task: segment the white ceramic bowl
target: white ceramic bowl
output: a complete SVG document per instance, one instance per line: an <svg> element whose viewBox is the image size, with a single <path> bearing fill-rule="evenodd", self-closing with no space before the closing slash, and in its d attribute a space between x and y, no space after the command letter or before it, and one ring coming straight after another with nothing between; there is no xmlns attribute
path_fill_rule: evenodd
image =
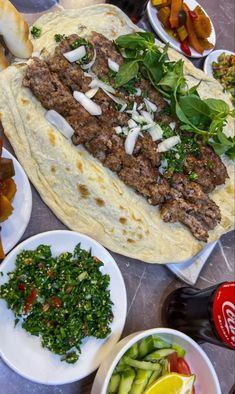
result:
<svg viewBox="0 0 235 394"><path fill-rule="evenodd" d="M215 50L209 54L205 60L203 68L205 73L211 77L213 77L212 63L215 61L217 61L219 56L223 53L224 53L227 55L234 55L234 53L230 51L223 49L217 49L219 50Z"/></svg>
<svg viewBox="0 0 235 394"><path fill-rule="evenodd" d="M96 241L85 235L75 232L64 230L60 230L42 233L34 236L21 243L6 257L0 268L0 273L4 274L0 278L0 285L8 281L8 277L7 273L14 271L16 256L24 249L33 250L41 244L51 245L52 256L56 256L65 251L72 252L79 242L84 250L91 250L92 255L98 257L104 264L100 272L110 275L110 294L113 305L113 312L114 318L110 325L111 333L106 339L97 339L93 337L87 337L82 341L81 350L81 354L78 361L74 364L69 364L60 361L60 356L54 354L41 346L41 342L38 337L31 335L22 328L20 324L14 327L14 315L12 311L8 309L5 301L0 299L0 355L5 362L16 372L22 376L37 383L48 384L62 384L69 383L83 378L96 370L104 359L120 338L124 325L126 317L126 291L124 282L120 271L116 263L107 250Z"/></svg>
<svg viewBox="0 0 235 394"><path fill-rule="evenodd" d="M186 351L185 359L188 363L192 372L196 375L196 380L195 385L196 393L205 394L221 394L221 391L217 375L212 364L206 354L196 342L186 335L176 330L165 328L156 328L148 330L134 333L118 342L101 365L96 375L92 389L91 394L107 394L107 390L108 384L114 369L120 359L127 350L136 342L152 334L156 334L164 340L169 342L178 344L183 347Z"/></svg>

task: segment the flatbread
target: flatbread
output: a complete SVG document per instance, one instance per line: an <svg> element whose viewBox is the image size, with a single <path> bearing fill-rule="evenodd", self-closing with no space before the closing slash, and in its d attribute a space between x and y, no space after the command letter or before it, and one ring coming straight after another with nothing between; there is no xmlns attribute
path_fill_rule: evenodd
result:
<svg viewBox="0 0 235 394"><path fill-rule="evenodd" d="M44 201L61 221L71 229L84 233L94 238L106 247L115 252L151 263L181 262L197 254L205 244L196 240L188 229L179 223L164 223L160 217L159 209L147 203L146 199L124 184L117 176L89 154L82 146L76 147L47 122L44 116L46 111L28 88L22 87L22 82L27 66L26 62L9 67L0 73L0 116L5 134L9 139L21 164ZM97 5L78 10L69 10L45 14L35 24L42 29L42 36L34 42L34 51L53 52L55 47L54 34L58 33L68 35L74 33L84 36L95 30L114 40L117 36L138 30L121 10L109 5ZM223 186L219 186L210 196L221 208L222 220L209 235L209 242L214 241L234 226L234 166L229 159L223 158L230 177ZM228 96L224 94L219 84L194 67L189 61L185 59L185 70L189 84L193 85L202 79L199 91L202 97L212 97L221 98L231 104ZM231 120L227 128L227 134L231 135L235 131ZM173 60L183 57L170 49L170 56Z"/></svg>

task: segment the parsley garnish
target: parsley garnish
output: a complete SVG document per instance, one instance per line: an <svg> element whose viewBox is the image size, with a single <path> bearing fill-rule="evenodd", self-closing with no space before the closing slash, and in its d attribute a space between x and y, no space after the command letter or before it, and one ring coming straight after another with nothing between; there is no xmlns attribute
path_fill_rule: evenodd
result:
<svg viewBox="0 0 235 394"><path fill-rule="evenodd" d="M39 38L41 36L42 30L40 27L33 26L31 30L31 35L32 35L34 39Z"/></svg>
<svg viewBox="0 0 235 394"><path fill-rule="evenodd" d="M61 42L61 40L66 38L65 34L60 35L62 34L56 34L55 33L54 38L57 43Z"/></svg>
<svg viewBox="0 0 235 394"><path fill-rule="evenodd" d="M194 172L192 172L188 175L188 179L191 181L196 181L198 178L198 174Z"/></svg>

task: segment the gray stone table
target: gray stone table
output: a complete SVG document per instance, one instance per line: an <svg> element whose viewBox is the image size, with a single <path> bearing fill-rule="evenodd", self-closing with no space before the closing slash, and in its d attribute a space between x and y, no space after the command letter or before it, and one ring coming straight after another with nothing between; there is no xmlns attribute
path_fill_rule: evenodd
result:
<svg viewBox="0 0 235 394"><path fill-rule="evenodd" d="M168 293L174 289L183 285L166 267L148 264L112 253L123 275L127 289L128 303L128 311L123 336L141 330L161 326L160 314L162 302ZM90 394L94 374L81 381L61 386L46 386L33 383L17 375L0 359L0 394ZM214 250L202 272L196 286L203 288L224 281L234 280L235 244L235 232L230 232L223 237ZM200 0L201 4L209 14L214 24L217 35L216 49L222 48L234 51L234 39L235 35L234 20L234 0ZM219 378L223 394L228 394L234 383L235 360L233 351L221 348L208 344L201 345L213 363ZM64 229L64 225L59 221L42 201L36 190L32 186L33 194L33 208L30 223L22 239L25 239L37 233L49 230ZM7 149L12 150L8 142L5 138L3 143ZM63 4L69 1L70 5L76 4L76 0L63 0ZM198 67L202 67L202 60L194 62ZM86 1L77 0L80 4L87 5ZM144 25L149 28L147 21L144 18Z"/></svg>

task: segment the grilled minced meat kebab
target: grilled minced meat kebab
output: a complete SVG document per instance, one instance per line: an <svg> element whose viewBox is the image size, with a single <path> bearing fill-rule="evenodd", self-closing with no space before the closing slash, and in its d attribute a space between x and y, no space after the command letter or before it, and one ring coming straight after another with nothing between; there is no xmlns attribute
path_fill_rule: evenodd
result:
<svg viewBox="0 0 235 394"><path fill-rule="evenodd" d="M87 41L75 35L64 38L56 48L53 56L46 60L34 58L32 63L28 66L23 84L31 90L46 110L54 110L64 117L73 129L74 133L72 140L75 145L83 144L92 155L102 162L104 166L117 173L121 180L146 198L151 205L160 205L162 219L167 222L180 222L186 225L198 240L206 241L208 237L208 230L212 230L221 219L219 207L212 201L208 195L218 185L223 184L228 176L226 168L220 158L209 145L202 144L200 140L195 143L190 132L185 132L178 144L168 149L159 149L164 137L172 141L172 137L176 136L179 126L178 120L170 113L168 103L146 78L135 78L129 83L115 89L115 98L127 104L123 106L114 101L112 95L108 94L105 89L99 88L91 99L101 108L101 114L94 116L72 96L74 91L86 93L90 90L90 82L95 78L107 85L114 86L114 71L110 70L109 59L120 67L125 60L112 42L100 34L93 32ZM86 62L90 61L95 53L95 60L88 71L83 70L83 61L71 62L63 55L83 42L87 50ZM151 120L163 130L163 135L155 139L148 131L148 121L143 128L144 121L148 118L148 114L152 116ZM137 130L137 136L131 153L126 149L128 129ZM150 105L149 113L145 110ZM181 148L176 151L177 146Z"/></svg>

